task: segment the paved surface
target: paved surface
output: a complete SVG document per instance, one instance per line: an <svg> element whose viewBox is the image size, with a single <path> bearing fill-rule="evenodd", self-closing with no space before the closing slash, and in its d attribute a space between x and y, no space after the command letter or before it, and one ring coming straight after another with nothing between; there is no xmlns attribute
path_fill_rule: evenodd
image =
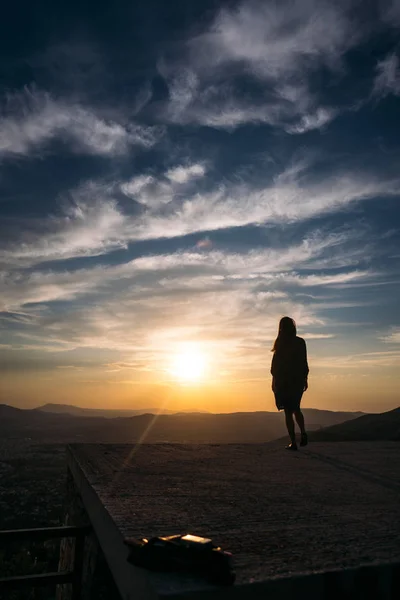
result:
<svg viewBox="0 0 400 600"><path fill-rule="evenodd" d="M145 537L186 532L207 536L234 553L238 583L260 581L272 576L357 565L372 561L400 560L400 443L346 443L315 443L297 453L289 453L276 443L260 445L206 445L196 446L167 444L134 446L130 445L75 445L73 452L87 479L125 537Z"/></svg>

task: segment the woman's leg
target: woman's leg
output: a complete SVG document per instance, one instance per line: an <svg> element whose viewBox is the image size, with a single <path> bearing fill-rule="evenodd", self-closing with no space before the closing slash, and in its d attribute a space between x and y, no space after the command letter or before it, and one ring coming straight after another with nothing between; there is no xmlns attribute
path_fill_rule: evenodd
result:
<svg viewBox="0 0 400 600"><path fill-rule="evenodd" d="M295 433L295 426L293 416L293 411L290 409L286 409L285 407L285 414L286 424L290 439L291 439L292 444L296 444Z"/></svg>
<svg viewBox="0 0 400 600"><path fill-rule="evenodd" d="M301 437L300 446L306 446L308 443L308 437L305 429L305 425L304 418L303 414L299 407L299 409L294 412L295 417L298 425L301 431Z"/></svg>
<svg viewBox="0 0 400 600"><path fill-rule="evenodd" d="M298 410L294 411L294 415L297 423L300 429L302 435L304 435L306 434L305 427L305 423L303 414L299 408Z"/></svg>

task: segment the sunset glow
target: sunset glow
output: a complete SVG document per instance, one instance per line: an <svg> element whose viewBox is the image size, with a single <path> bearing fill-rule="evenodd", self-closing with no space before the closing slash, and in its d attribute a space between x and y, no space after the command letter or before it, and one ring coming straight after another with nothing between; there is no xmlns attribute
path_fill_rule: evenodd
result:
<svg viewBox="0 0 400 600"><path fill-rule="evenodd" d="M168 370L174 379L183 383L195 383L200 382L205 379L207 368L207 360L204 352L193 346L188 346L183 349L173 356L170 367Z"/></svg>

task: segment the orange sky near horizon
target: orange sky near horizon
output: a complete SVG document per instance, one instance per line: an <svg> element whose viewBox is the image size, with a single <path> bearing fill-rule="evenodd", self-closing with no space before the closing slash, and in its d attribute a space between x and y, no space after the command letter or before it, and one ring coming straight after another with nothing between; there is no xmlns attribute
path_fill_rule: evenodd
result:
<svg viewBox="0 0 400 600"><path fill-rule="evenodd" d="M199 381L184 381L161 374L157 380L152 379L154 374L140 374L133 377L119 371L72 369L65 368L46 372L9 373L3 374L0 384L0 402L22 408L32 408L47 403L71 404L87 408L122 409L164 408L170 410L203 410L216 413L223 412L275 410L274 396L271 390L271 377L268 369L249 372L247 378L243 374L235 380L230 373L214 379L205 377ZM395 368L356 368L329 370L314 366L311 358L310 365L309 388L303 397L302 407L323 409L374 412L382 412L395 408L400 404L398 396L398 376Z"/></svg>
<svg viewBox="0 0 400 600"><path fill-rule="evenodd" d="M70 404L88 408L133 409L203 410L217 413L222 412L276 410L271 385L270 367L272 358L271 348L276 332L276 320L269 320L263 333L255 327L245 342L239 337L226 337L227 331L216 329L213 338L203 339L186 329L167 328L162 335L150 335L146 346L109 349L107 340L102 341L103 347L82 348L70 351L30 350L23 354L18 350L8 352L8 362L4 361L0 385L0 402L23 408L31 408L48 403ZM342 336L303 332L301 328L298 334L306 339L310 371L309 388L303 397L302 406L311 408L371 412L383 412L399 406L399 351L384 342L375 350L370 350L373 345L371 338L349 340L344 343Z"/></svg>

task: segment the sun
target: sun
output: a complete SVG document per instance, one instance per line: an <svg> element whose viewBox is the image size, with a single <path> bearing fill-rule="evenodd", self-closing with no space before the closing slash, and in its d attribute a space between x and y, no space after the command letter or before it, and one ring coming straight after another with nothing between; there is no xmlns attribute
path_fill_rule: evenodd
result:
<svg viewBox="0 0 400 600"><path fill-rule="evenodd" d="M174 379L178 380L184 383L194 383L199 382L205 378L207 367L207 362L206 355L199 349L194 346L189 345L172 356L171 365L168 370Z"/></svg>

